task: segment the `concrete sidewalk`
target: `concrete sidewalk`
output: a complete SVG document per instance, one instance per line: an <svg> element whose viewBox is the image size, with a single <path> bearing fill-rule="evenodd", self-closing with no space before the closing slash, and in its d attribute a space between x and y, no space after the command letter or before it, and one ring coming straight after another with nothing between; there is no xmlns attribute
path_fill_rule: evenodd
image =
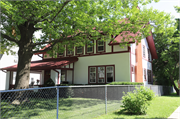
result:
<svg viewBox="0 0 180 119"><path fill-rule="evenodd" d="M167 118L169 119L180 119L180 106L170 115L171 116Z"/></svg>

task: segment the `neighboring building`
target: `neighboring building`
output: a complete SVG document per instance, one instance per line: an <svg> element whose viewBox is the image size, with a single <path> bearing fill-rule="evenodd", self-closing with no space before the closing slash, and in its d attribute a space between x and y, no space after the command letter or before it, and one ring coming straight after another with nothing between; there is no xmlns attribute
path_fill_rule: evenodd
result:
<svg viewBox="0 0 180 119"><path fill-rule="evenodd" d="M40 86L51 77L56 84L59 84L63 82L67 82L70 84L104 84L112 82L144 82L145 85L153 83L152 74L152 60L157 59L157 55L152 35L146 38L142 38L141 43L137 44L131 39L129 42L131 46L125 46L122 49L119 45L122 41L122 36L118 34L115 38L116 43L109 41L103 42L99 40L90 41L96 43L96 45L93 45L81 47L74 47L72 52L67 49L62 53L59 53L57 58L50 57L47 53L43 53L43 59L38 61L33 61L31 64L31 72L36 72L40 74L40 82L38 85ZM16 65L0 69L2 70L6 70L8 75L6 80L10 82L9 84L11 89L13 86L12 82L13 78L13 75L17 68L17 65ZM128 34L132 36L135 36L135 34Z"/></svg>

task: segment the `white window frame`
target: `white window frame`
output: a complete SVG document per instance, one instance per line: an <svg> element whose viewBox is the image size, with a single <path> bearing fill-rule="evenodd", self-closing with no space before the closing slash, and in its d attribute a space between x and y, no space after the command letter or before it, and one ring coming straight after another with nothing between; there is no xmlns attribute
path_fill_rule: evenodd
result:
<svg viewBox="0 0 180 119"><path fill-rule="evenodd" d="M83 47L81 46L77 47L76 48L76 53L78 54L82 54L83 52ZM81 50L81 52L78 52L78 50Z"/></svg>

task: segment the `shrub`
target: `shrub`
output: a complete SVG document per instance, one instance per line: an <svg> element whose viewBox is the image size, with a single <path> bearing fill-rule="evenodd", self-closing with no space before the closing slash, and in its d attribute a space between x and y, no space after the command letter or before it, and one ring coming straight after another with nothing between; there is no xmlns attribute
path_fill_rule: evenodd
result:
<svg viewBox="0 0 180 119"><path fill-rule="evenodd" d="M153 99L154 95L152 94L154 93L149 90L151 89L144 88L143 86L139 88L136 87L136 88L137 89L132 92L128 92L126 95L123 91L124 96L122 98L122 106L120 107L123 107L125 111L126 111L132 114L136 114L138 115L142 114L146 114L147 108L147 107L150 103L149 101Z"/></svg>
<svg viewBox="0 0 180 119"><path fill-rule="evenodd" d="M54 82L50 77L44 84L43 86L46 87L55 86L55 83Z"/></svg>
<svg viewBox="0 0 180 119"><path fill-rule="evenodd" d="M108 84L106 85L143 85L143 83L133 82L112 82Z"/></svg>

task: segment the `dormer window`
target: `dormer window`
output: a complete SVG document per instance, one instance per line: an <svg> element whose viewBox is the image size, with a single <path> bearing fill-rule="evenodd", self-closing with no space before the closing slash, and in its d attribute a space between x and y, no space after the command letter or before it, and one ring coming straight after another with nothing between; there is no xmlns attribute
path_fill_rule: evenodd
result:
<svg viewBox="0 0 180 119"><path fill-rule="evenodd" d="M98 40L97 43L97 51L100 52L104 52L105 50L105 42L100 40Z"/></svg>

